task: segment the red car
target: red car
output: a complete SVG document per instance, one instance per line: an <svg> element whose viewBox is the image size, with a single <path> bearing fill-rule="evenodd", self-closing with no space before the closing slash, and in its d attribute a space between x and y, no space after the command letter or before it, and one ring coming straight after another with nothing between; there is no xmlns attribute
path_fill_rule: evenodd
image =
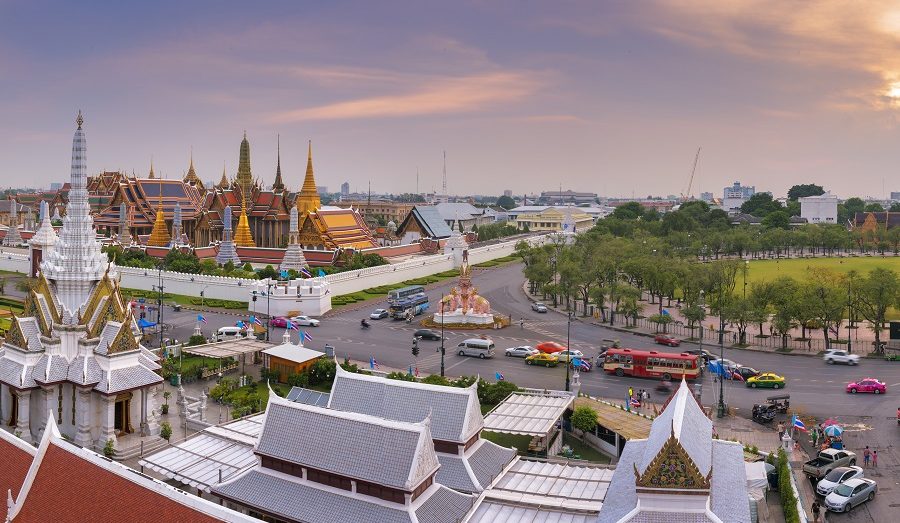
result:
<svg viewBox="0 0 900 523"><path fill-rule="evenodd" d="M655 343L672 347L676 347L680 345L681 341L671 335L665 334L657 334L654 339Z"/></svg>
<svg viewBox="0 0 900 523"><path fill-rule="evenodd" d="M858 392L868 392L876 394L881 394L886 393L886 384L874 378L866 378L853 382L846 384L846 392L854 394Z"/></svg>
<svg viewBox="0 0 900 523"><path fill-rule="evenodd" d="M538 351L549 354L554 354L566 350L566 347L558 343L550 341L551 342L543 342L539 344L535 347Z"/></svg>
<svg viewBox="0 0 900 523"><path fill-rule="evenodd" d="M288 319L285 317L275 317L271 319L271 324L270 322L271 327L275 327L286 328Z"/></svg>

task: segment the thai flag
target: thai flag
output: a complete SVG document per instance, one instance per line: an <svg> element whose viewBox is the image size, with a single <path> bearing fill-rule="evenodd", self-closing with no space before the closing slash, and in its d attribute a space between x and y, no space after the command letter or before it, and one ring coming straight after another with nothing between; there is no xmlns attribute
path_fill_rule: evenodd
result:
<svg viewBox="0 0 900 523"><path fill-rule="evenodd" d="M250 321L254 324L259 326L263 326L263 324L257 317L253 316L251 316L250 319Z"/></svg>
<svg viewBox="0 0 900 523"><path fill-rule="evenodd" d="M304 267L301 267L300 272L305 278L309 278L313 276L312 275L308 269Z"/></svg>
<svg viewBox="0 0 900 523"><path fill-rule="evenodd" d="M306 343L304 342L312 341L312 337L305 331L301 331L300 333L301 343Z"/></svg>
<svg viewBox="0 0 900 523"><path fill-rule="evenodd" d="M379 366L375 358L374 357L370 357L370 369L377 369L380 367Z"/></svg>
<svg viewBox="0 0 900 523"><path fill-rule="evenodd" d="M298 327L293 321L287 320L286 323L286 329L291 330L299 330Z"/></svg>
<svg viewBox="0 0 900 523"><path fill-rule="evenodd" d="M505 378L501 372L497 371L496 373L495 371L495 377L497 381L504 381Z"/></svg>
<svg viewBox="0 0 900 523"><path fill-rule="evenodd" d="M243 321L239 320L236 322L236 326L242 329L246 328L247 326Z"/></svg>
<svg viewBox="0 0 900 523"><path fill-rule="evenodd" d="M207 323L207 319L203 316L199 314L198 313L197 320L197 321L205 324Z"/></svg>
<svg viewBox="0 0 900 523"><path fill-rule="evenodd" d="M640 401L636 398L632 397L630 400L630 405L633 407L640 407L641 405Z"/></svg>
<svg viewBox="0 0 900 523"><path fill-rule="evenodd" d="M793 415L792 420L792 426L795 428L804 432L807 432L807 430L804 423L799 418L797 415Z"/></svg>

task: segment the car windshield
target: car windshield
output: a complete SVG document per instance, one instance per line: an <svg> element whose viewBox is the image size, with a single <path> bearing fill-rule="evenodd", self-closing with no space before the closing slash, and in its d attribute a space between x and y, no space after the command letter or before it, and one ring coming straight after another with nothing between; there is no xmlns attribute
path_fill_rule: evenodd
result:
<svg viewBox="0 0 900 523"><path fill-rule="evenodd" d="M834 469L830 473L826 475L825 480L833 482L837 482L841 478L845 471L842 469Z"/></svg>
<svg viewBox="0 0 900 523"><path fill-rule="evenodd" d="M835 488L834 492L838 495L845 497L849 497L852 492L853 488L845 484L842 484Z"/></svg>

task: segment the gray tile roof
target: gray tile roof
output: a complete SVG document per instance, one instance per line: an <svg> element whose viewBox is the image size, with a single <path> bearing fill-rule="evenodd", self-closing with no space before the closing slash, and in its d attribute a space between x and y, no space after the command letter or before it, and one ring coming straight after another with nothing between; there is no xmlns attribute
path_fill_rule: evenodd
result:
<svg viewBox="0 0 900 523"><path fill-rule="evenodd" d="M442 202L434 206L437 211L444 220L451 220L462 219L460 220L470 219L474 216L481 216L485 210L474 207L472 204L465 202Z"/></svg>
<svg viewBox="0 0 900 523"><path fill-rule="evenodd" d="M413 425L352 413L348 413L290 402L270 396L265 422L257 447L257 453L326 471L400 489L411 490L439 467L427 425Z"/></svg>
<svg viewBox="0 0 900 523"><path fill-rule="evenodd" d="M575 513L568 511L555 509L554 507L541 507L530 505L523 505L513 502L504 502L488 498L479 503L468 523L519 523L523 522L532 523L593 523L596 519L596 513Z"/></svg>
<svg viewBox="0 0 900 523"><path fill-rule="evenodd" d="M426 236L438 239L448 238L452 235L452 231L440 214L434 206L415 206L411 212L408 219L415 219L423 227Z"/></svg>
<svg viewBox="0 0 900 523"><path fill-rule="evenodd" d="M474 452L468 458L469 464L477 480L483 488L487 488L495 478L499 476L503 470L515 457L517 453L514 449L505 448L492 442L485 440L481 440Z"/></svg>
<svg viewBox="0 0 900 523"><path fill-rule="evenodd" d="M675 513L653 512L642 512L637 514L634 518L630 519L628 523L709 523L713 521L706 514L692 513ZM731 523L730 519L724 520Z"/></svg>
<svg viewBox="0 0 900 523"><path fill-rule="evenodd" d="M711 464L711 449L712 423L693 398L687 386L682 384L678 388L662 413L653 421L648 439L647 448L642 459L638 463L638 469L642 474L649 464L671 435L674 426L675 435L697 466L700 472L704 476L709 472Z"/></svg>
<svg viewBox="0 0 900 523"><path fill-rule="evenodd" d="M22 347L30 351L39 351L43 348L40 339L40 328L36 318L30 317L26 318L14 318L14 321L18 321L23 335L27 342L27 347Z"/></svg>
<svg viewBox="0 0 900 523"><path fill-rule="evenodd" d="M108 372L102 371L102 379L93 389L107 394L114 393L159 383L163 381L159 375L152 371L140 365L135 365L129 367L111 370L112 378L110 381Z"/></svg>
<svg viewBox="0 0 900 523"><path fill-rule="evenodd" d="M37 386L33 379L31 367L26 368L22 365L7 358L7 357L0 358L0 381L18 388L31 388Z"/></svg>
<svg viewBox="0 0 900 523"><path fill-rule="evenodd" d="M44 354L38 362L33 368L32 373L32 377L36 382L47 383L53 383L66 380L68 376L69 363L61 356L52 356L48 354Z"/></svg>
<svg viewBox="0 0 900 523"><path fill-rule="evenodd" d="M747 523L751 522L747 488L746 469L743 465L743 447L738 443L719 440L713 440L712 448L713 474L711 480L711 509L721 520L736 523Z"/></svg>
<svg viewBox="0 0 900 523"><path fill-rule="evenodd" d="M95 353L104 355L108 353L109 346L115 339L121 327L121 323L112 321L105 324L100 334L98 343L94 350Z"/></svg>
<svg viewBox="0 0 900 523"><path fill-rule="evenodd" d="M428 497L414 512L419 523L459 523L468 512L474 503L476 497L454 491L441 485L437 490Z"/></svg>
<svg viewBox="0 0 900 523"><path fill-rule="evenodd" d="M459 388L408 382L346 372L339 369L332 388L329 408L366 414L406 422L419 422L431 414L432 418L431 432L434 439L463 443L483 427L484 420L481 413L476 388Z"/></svg>
<svg viewBox="0 0 900 523"><path fill-rule="evenodd" d="M85 356L77 356L70 364L68 368L67 380L74 383L84 385L93 384L97 384L104 378L104 374L96 360L92 357L87 358L87 366L85 367Z"/></svg>
<svg viewBox="0 0 900 523"><path fill-rule="evenodd" d="M290 401L314 406L327 407L328 401L329 403L330 394L294 386L285 397Z"/></svg>
<svg viewBox="0 0 900 523"><path fill-rule="evenodd" d="M461 456L442 453L437 453L440 464L440 468L435 477L435 481L441 484L461 492L472 493L479 492L483 489L476 484L466 468L463 458Z"/></svg>
<svg viewBox="0 0 900 523"><path fill-rule="evenodd" d="M636 506L637 498L635 488L635 479L632 468L643 456L647 440L632 440L627 442L616 466L616 470L611 481L597 520L598 523L616 523Z"/></svg>
<svg viewBox="0 0 900 523"><path fill-rule="evenodd" d="M367 501L361 497L355 497L349 492L343 494L318 488L311 482L268 473L263 469L252 469L236 479L212 488L214 493L290 520L317 523L373 522L384 523L411 523L411 518L404 506L398 504L396 509L377 503Z"/></svg>

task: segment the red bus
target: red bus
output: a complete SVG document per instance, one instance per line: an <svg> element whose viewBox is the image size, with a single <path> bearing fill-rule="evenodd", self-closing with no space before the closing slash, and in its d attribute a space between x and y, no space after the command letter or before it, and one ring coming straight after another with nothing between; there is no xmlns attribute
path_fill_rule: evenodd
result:
<svg viewBox="0 0 900 523"><path fill-rule="evenodd" d="M685 353L668 353L649 350L610 348L605 354L603 369L608 373L618 376L626 375L630 376L652 378L660 378L666 380L684 378L688 380L695 380L700 374L700 370L697 355Z"/></svg>

